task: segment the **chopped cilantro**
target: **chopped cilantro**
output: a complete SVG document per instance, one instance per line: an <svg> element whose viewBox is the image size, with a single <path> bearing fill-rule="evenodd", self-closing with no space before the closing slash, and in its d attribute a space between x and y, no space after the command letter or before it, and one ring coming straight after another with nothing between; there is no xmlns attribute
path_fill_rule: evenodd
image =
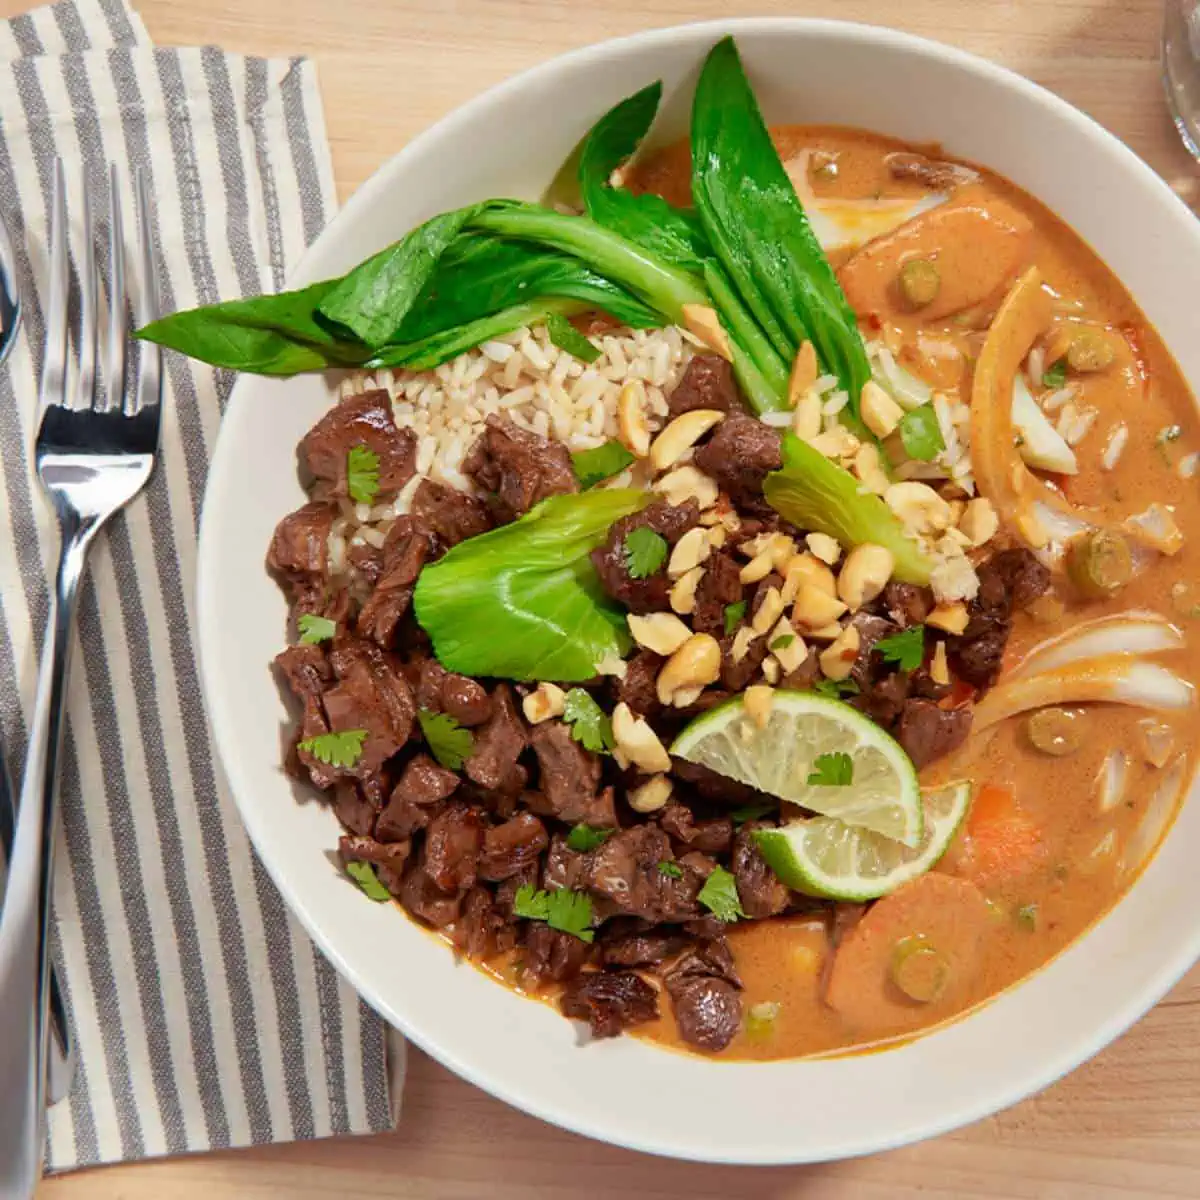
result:
<svg viewBox="0 0 1200 1200"><path fill-rule="evenodd" d="M571 849L578 852L587 852L597 848L605 843L613 834L615 830L608 828L598 828L583 824L577 824L571 830L567 838L567 846Z"/></svg>
<svg viewBox="0 0 1200 1200"><path fill-rule="evenodd" d="M345 864L346 872L369 898L377 902L388 901L391 897L390 892L380 881L374 869L370 864L359 861L352 861Z"/></svg>
<svg viewBox="0 0 1200 1200"><path fill-rule="evenodd" d="M668 877L678 879L682 878L683 874L682 868L676 863L665 861L658 862L658 869L661 874Z"/></svg>
<svg viewBox="0 0 1200 1200"><path fill-rule="evenodd" d="M351 447L347 456L347 486L350 497L357 503L371 504L379 489L379 456L362 443Z"/></svg>
<svg viewBox="0 0 1200 1200"><path fill-rule="evenodd" d="M734 823L739 826L747 822L757 820L775 810L777 806L772 802L760 802L733 809L729 814Z"/></svg>
<svg viewBox="0 0 1200 1200"><path fill-rule="evenodd" d="M1016 922L1021 928L1031 932L1036 930L1038 922L1038 906L1034 904L1027 904L1018 909L1016 915Z"/></svg>
<svg viewBox="0 0 1200 1200"><path fill-rule="evenodd" d="M558 313L552 313L545 319L545 327L551 342L557 347L586 363L591 363L600 357L601 352L592 341L573 326L567 318Z"/></svg>
<svg viewBox="0 0 1200 1200"><path fill-rule="evenodd" d="M513 904L513 914L524 919L544 921L553 928L572 935L586 942L594 941L594 931L589 927L592 919L592 905L589 896L585 893L562 889L551 891L535 890L532 885L522 885L515 894Z"/></svg>
<svg viewBox="0 0 1200 1200"><path fill-rule="evenodd" d="M336 621L309 613L305 613L300 615L297 621L297 627L301 635L299 639L301 644L316 644L332 638L336 632Z"/></svg>
<svg viewBox="0 0 1200 1200"><path fill-rule="evenodd" d="M772 640L769 644L769 650L772 652L785 649L794 643L796 639L794 634L784 634Z"/></svg>
<svg viewBox="0 0 1200 1200"><path fill-rule="evenodd" d="M731 634L743 620L747 606L745 601L739 601L725 606L723 611L724 619L724 631L726 635Z"/></svg>
<svg viewBox="0 0 1200 1200"><path fill-rule="evenodd" d="M576 687L566 693L563 719L571 728L572 737L590 751L598 753L611 751L614 746L611 720L586 690Z"/></svg>
<svg viewBox="0 0 1200 1200"><path fill-rule="evenodd" d="M422 708L417 714L422 733L431 752L440 765L449 770L459 770L474 751L474 737L470 731L462 727L456 719L451 716Z"/></svg>
<svg viewBox="0 0 1200 1200"><path fill-rule="evenodd" d="M636 459L619 441L611 440L598 447L576 452L571 455L573 470L582 490L587 490L606 479L617 475Z"/></svg>
<svg viewBox="0 0 1200 1200"><path fill-rule="evenodd" d="M712 871L698 894L697 899L723 922L731 923L746 916L741 904L734 875L723 867L717 866Z"/></svg>
<svg viewBox="0 0 1200 1200"><path fill-rule="evenodd" d="M1042 378L1043 386L1050 389L1060 389L1066 384L1067 365L1065 357L1057 360L1044 370Z"/></svg>
<svg viewBox="0 0 1200 1200"><path fill-rule="evenodd" d="M842 752L819 754L812 764L815 769L808 775L807 784L817 786L849 786L853 780L853 763L848 753Z"/></svg>
<svg viewBox="0 0 1200 1200"><path fill-rule="evenodd" d="M623 545L627 568L630 576L636 579L645 578L657 572L666 561L668 553L668 544L664 538L653 530L645 526L639 526L628 533L624 538Z"/></svg>
<svg viewBox="0 0 1200 1200"><path fill-rule="evenodd" d="M924 656L924 626L917 624L877 641L874 648L883 658L885 662L896 664L902 672L908 673L918 668L922 663Z"/></svg>
<svg viewBox="0 0 1200 1200"><path fill-rule="evenodd" d="M904 414L899 424L899 429L902 445L908 458L919 461L931 461L945 449L945 443L933 404L925 404Z"/></svg>
<svg viewBox="0 0 1200 1200"><path fill-rule="evenodd" d="M848 696L859 694L861 690L857 682L849 678L842 680L835 680L823 678L815 684L813 690L823 696L833 699L843 699Z"/></svg>
<svg viewBox="0 0 1200 1200"><path fill-rule="evenodd" d="M298 749L308 753L327 765L343 769L351 769L358 763L367 733L366 729L359 729L321 734L299 742Z"/></svg>

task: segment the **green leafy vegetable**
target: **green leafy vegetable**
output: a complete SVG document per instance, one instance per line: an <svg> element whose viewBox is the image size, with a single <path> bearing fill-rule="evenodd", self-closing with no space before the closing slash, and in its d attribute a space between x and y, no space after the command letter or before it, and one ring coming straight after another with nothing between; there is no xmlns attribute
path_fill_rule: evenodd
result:
<svg viewBox="0 0 1200 1200"><path fill-rule="evenodd" d="M622 657L631 646L623 612L604 594L588 554L604 541L611 523L643 507L650 498L647 493L623 488L549 497L517 521L460 543L420 573L414 593L414 607L419 622L432 639L437 658L447 669L473 676L489 676L520 680L585 681L596 677L596 664L611 656Z"/></svg>
<svg viewBox="0 0 1200 1200"><path fill-rule="evenodd" d="M723 922L731 923L746 916L741 904L734 875L723 867L717 866L710 874L697 896L698 900Z"/></svg>
<svg viewBox="0 0 1200 1200"><path fill-rule="evenodd" d="M745 615L747 606L745 601L739 601L725 606L723 612L725 634L730 635L742 621Z"/></svg>
<svg viewBox="0 0 1200 1200"><path fill-rule="evenodd" d="M778 806L772 802L759 802L733 809L729 814L734 823L739 826L748 822L757 820L774 811Z"/></svg>
<svg viewBox="0 0 1200 1200"><path fill-rule="evenodd" d="M352 861L345 864L346 874L355 881L363 892L372 900L378 902L383 902L391 899L391 895L387 888L380 881L374 869L370 864L360 861Z"/></svg>
<svg viewBox="0 0 1200 1200"><path fill-rule="evenodd" d="M1038 923L1038 906L1034 902L1020 907L1016 913L1016 922L1023 929L1030 932L1036 931Z"/></svg>
<svg viewBox="0 0 1200 1200"><path fill-rule="evenodd" d="M894 576L902 581L924 585L928 584L933 564L927 555L905 533L899 521L879 496L861 493L855 477L789 432L783 437L783 468L766 476L764 491L768 503L789 521L801 528L826 533L844 545L875 544L884 546L893 554L895 562Z"/></svg>
<svg viewBox="0 0 1200 1200"><path fill-rule="evenodd" d="M586 490L607 479L617 475L636 460L633 456L618 440L611 440L593 449L574 452L571 456L573 469L581 489Z"/></svg>
<svg viewBox="0 0 1200 1200"><path fill-rule="evenodd" d="M945 449L945 442L932 404L925 404L904 414L899 424L899 430L904 451L909 458L920 461L930 461Z"/></svg>
<svg viewBox="0 0 1200 1200"><path fill-rule="evenodd" d="M849 754L844 752L834 752L818 755L813 764L814 769L807 778L807 784L815 786L849 786L853 781L853 762Z"/></svg>
<svg viewBox="0 0 1200 1200"><path fill-rule="evenodd" d="M795 634L783 634L771 641L768 648L772 652L785 649L794 643L796 639Z"/></svg>
<svg viewBox="0 0 1200 1200"><path fill-rule="evenodd" d="M357 503L370 504L379 491L379 459L376 453L363 444L358 444L351 447L347 455L347 486L350 497Z"/></svg>
<svg viewBox="0 0 1200 1200"><path fill-rule="evenodd" d="M590 751L596 753L611 752L614 746L611 720L587 691L581 688L572 688L566 693L563 721L571 727L572 737Z"/></svg>
<svg viewBox="0 0 1200 1200"><path fill-rule="evenodd" d="M421 708L417 714L422 733L430 751L439 764L449 770L458 771L474 751L474 737L470 730L463 728L455 718L449 715Z"/></svg>
<svg viewBox="0 0 1200 1200"><path fill-rule="evenodd" d="M1042 382L1044 387L1052 389L1062 388L1066 384L1067 370L1067 364L1065 357L1057 360L1043 371Z"/></svg>
<svg viewBox="0 0 1200 1200"><path fill-rule="evenodd" d="M567 838L567 847L578 852L588 852L604 844L614 833L615 829L598 828L583 824L577 824L572 829Z"/></svg>
<svg viewBox="0 0 1200 1200"><path fill-rule="evenodd" d="M584 337L567 318L557 313L551 313L546 319L546 332L552 342L561 350L586 363L594 363L600 356L600 348L588 338Z"/></svg>
<svg viewBox="0 0 1200 1200"><path fill-rule="evenodd" d="M359 761L367 734L366 729L357 729L321 734L298 742L298 749L310 754L318 760L330 766L341 769L352 769Z"/></svg>
<svg viewBox="0 0 1200 1200"><path fill-rule="evenodd" d="M303 613L298 617L297 626L300 633L299 643L304 644L316 644L333 638L337 628L335 621L310 613Z"/></svg>
<svg viewBox="0 0 1200 1200"><path fill-rule="evenodd" d="M716 44L704 64L694 98L691 130L693 199L703 228L722 265L778 355L789 364L801 340L811 340L823 365L837 375L851 399L848 412L857 419L859 395L871 372L855 318L802 209L773 144L731 37Z"/></svg>
<svg viewBox="0 0 1200 1200"><path fill-rule="evenodd" d="M848 696L859 694L860 688L856 681L849 678L842 680L823 679L816 682L813 690L819 694L832 699L843 699Z"/></svg>
<svg viewBox="0 0 1200 1200"><path fill-rule="evenodd" d="M668 544L662 536L646 526L640 526L630 531L624 538L623 546L628 572L634 579L643 579L657 572L667 560L668 552Z"/></svg>
<svg viewBox="0 0 1200 1200"><path fill-rule="evenodd" d="M906 673L916 670L923 663L925 646L923 625L913 625L897 633L881 639L875 645L874 649L881 655L885 662L893 663Z"/></svg>
<svg viewBox="0 0 1200 1200"><path fill-rule="evenodd" d="M594 931L589 927L592 919L592 906L590 898L586 893L562 889L550 891L535 890L531 885L522 885L515 893L513 905L513 915L527 919L543 921L555 929L572 935L590 944L594 939Z"/></svg>
<svg viewBox="0 0 1200 1200"><path fill-rule="evenodd" d="M667 861L662 861L658 863L658 871L663 875L672 878L679 879L683 877L683 870L675 863Z"/></svg>

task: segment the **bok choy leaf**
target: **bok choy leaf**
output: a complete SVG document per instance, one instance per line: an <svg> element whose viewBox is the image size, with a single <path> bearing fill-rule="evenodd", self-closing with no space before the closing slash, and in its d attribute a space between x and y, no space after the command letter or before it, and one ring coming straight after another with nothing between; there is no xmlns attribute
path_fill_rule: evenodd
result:
<svg viewBox="0 0 1200 1200"><path fill-rule="evenodd" d="M417 619L432 639L437 658L447 669L474 676L493 676L519 680L587 681L597 675L597 664L609 656L625 654L631 646L623 611L605 595L589 557L616 520L640 509L651 499L649 493L624 488L549 497L515 522L458 544L419 575L413 599Z"/></svg>

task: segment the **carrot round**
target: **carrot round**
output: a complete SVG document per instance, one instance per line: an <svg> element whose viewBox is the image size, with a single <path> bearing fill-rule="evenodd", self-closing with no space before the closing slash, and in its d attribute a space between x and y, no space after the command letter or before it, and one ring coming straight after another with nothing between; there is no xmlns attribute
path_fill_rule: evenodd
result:
<svg viewBox="0 0 1200 1200"><path fill-rule="evenodd" d="M972 803L963 834L948 861L953 874L971 881L986 890L1014 879L1019 879L1043 863L1046 853L1042 830L1020 807L1012 790L996 784L984 784L979 789Z"/></svg>

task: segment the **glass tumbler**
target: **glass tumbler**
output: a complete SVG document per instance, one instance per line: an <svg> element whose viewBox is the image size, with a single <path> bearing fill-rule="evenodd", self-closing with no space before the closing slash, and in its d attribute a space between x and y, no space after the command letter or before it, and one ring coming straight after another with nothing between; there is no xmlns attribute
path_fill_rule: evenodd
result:
<svg viewBox="0 0 1200 1200"><path fill-rule="evenodd" d="M1200 0L1166 0L1163 31L1162 64L1164 87L1171 114L1183 140L1193 155L1200 161Z"/></svg>

